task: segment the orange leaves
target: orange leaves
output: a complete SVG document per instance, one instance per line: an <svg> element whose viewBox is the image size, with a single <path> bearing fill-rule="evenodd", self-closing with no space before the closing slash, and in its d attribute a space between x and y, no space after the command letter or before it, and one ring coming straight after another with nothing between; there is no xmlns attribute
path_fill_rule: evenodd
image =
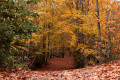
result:
<svg viewBox="0 0 120 80"><path fill-rule="evenodd" d="M17 46L15 47L23 50L27 51L29 50L25 47L19 46Z"/></svg>
<svg viewBox="0 0 120 80"><path fill-rule="evenodd" d="M14 69L16 70L11 70L7 72L0 72L0 79L3 80L16 80L14 79L19 80L31 79L35 80L36 78L42 80L46 80L44 79L51 80L77 80L75 79L82 80L112 80L110 79L115 80L119 80L120 78L120 63L119 63L120 61L118 60L116 61L112 61L112 62L100 65L85 67L87 68L75 69L68 70L54 71L40 71L34 70L36 71L30 70L23 70L19 69L21 70Z"/></svg>
<svg viewBox="0 0 120 80"><path fill-rule="evenodd" d="M117 38L120 38L120 31L117 35Z"/></svg>
<svg viewBox="0 0 120 80"><path fill-rule="evenodd" d="M62 3L66 1L67 0L53 0L56 2Z"/></svg>
<svg viewBox="0 0 120 80"><path fill-rule="evenodd" d="M100 22L101 28L102 37L101 38L103 43L94 42L97 44L93 47L97 50L99 44L100 44L102 48L103 46L104 48L109 45L106 44L110 41L108 38L109 35L111 38L111 43L115 45L115 42L118 41L117 38L119 39L120 38L119 29L118 30L119 26L118 21L119 21L118 16L119 15L117 11L116 5L111 5L116 3L111 3L111 0L99 0L100 15L100 19L98 20L97 21L96 14L96 0L89 0L89 2L86 0L82 0L85 1L84 3L78 1L80 4L77 6L76 1L77 0L43 0L43 1L39 3L34 7L36 7L35 12L39 13L40 15L39 17L35 19L38 24L44 28L42 29L41 30L41 34L33 34L33 38L31 40L35 42L35 43L42 42L41 40L43 40L43 34L45 38L46 37L47 37L45 40L45 44L51 43L50 44L50 45L54 43L55 45L51 46L54 47L60 47L64 45L66 47L68 47L75 46L77 41L79 38L85 40L82 38L86 38L85 43L90 46L91 45L90 40L94 39L97 39L98 35L97 22ZM80 46L77 46L78 49L81 48L81 52L85 53L86 54L96 54L97 52L93 49L89 49L88 46L82 44L82 43L78 45ZM86 37L77 36L79 33L84 35ZM82 7L84 8L82 12L81 6ZM75 8L77 7L79 7L79 10ZM92 37L90 36L95 35ZM49 36L49 41L48 39ZM80 41L82 42L82 40ZM92 40L94 41L96 40ZM52 49L51 47L50 49ZM117 20L114 20L115 19ZM47 42L46 40L47 39ZM107 43L104 43L105 42ZM48 45L47 46L48 48Z"/></svg>

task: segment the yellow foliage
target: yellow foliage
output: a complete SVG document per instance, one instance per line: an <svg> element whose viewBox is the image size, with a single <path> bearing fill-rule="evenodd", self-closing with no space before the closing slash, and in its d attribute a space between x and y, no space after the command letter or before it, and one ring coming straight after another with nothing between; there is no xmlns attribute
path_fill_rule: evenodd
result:
<svg viewBox="0 0 120 80"><path fill-rule="evenodd" d="M29 50L25 47L19 46L16 46L14 47L27 51Z"/></svg>
<svg viewBox="0 0 120 80"><path fill-rule="evenodd" d="M90 54L95 54L93 55L97 54L97 51L93 49L89 49L88 46L87 46L83 44L79 44L77 48L78 51L80 48L80 52L87 56Z"/></svg>
<svg viewBox="0 0 120 80"><path fill-rule="evenodd" d="M53 49L53 47L61 47L63 46L68 47L75 46L78 39L76 33L81 33L85 35L86 37L89 35L95 35L95 37L98 37L97 21L96 14L96 5L95 0L89 0L89 5L87 5L86 9L84 9L84 11L76 9L76 0L44 0L36 5L35 4L36 9L34 11L40 15L39 17L35 19L35 22L39 25L43 27L40 32L42 33L38 34L32 33L33 38L25 42L30 43L28 42L33 41L37 46L37 43L41 42L42 45L43 36L44 38L45 36L45 42L44 40L46 47L46 52L48 48L51 49L51 44ZM116 9L114 10L118 10L114 7L116 6L112 6L110 2L112 1L99 0L100 5L100 19L102 35L107 36L105 35L104 35L106 31L106 25L107 23L106 18L105 16L107 15L106 12L107 11L113 7ZM96 50L92 49L89 49L88 46L87 46L83 44L79 44L77 48L78 49L80 49L82 53L83 53L86 55L92 54L96 54L97 53ZM115 33L116 30L112 28L109 30L114 33ZM119 38L119 34L120 33L116 34L117 38ZM89 40L86 40L86 43L89 43ZM84 12L86 10L87 13L85 15ZM114 21L110 23L113 24L115 24ZM87 7L91 9L89 11L87 8ZM102 37L102 39L107 39L104 37ZM85 0L85 4L86 3L88 2ZM80 3L79 6L81 8ZM84 5L82 6L84 6L83 8L86 6ZM54 43L55 45L52 44Z"/></svg>

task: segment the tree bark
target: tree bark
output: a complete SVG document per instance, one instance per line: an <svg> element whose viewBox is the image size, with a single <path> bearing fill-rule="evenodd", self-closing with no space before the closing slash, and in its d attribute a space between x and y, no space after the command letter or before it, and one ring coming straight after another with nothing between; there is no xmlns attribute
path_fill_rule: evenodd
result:
<svg viewBox="0 0 120 80"><path fill-rule="evenodd" d="M76 10L79 10L79 1L77 0L75 1L76 5Z"/></svg>
<svg viewBox="0 0 120 80"><path fill-rule="evenodd" d="M99 9L99 5L98 0L96 0L96 5L97 17L97 23L98 33L99 41L98 39L99 43L99 55L101 59L103 57L102 54L102 50L100 42L101 42L101 34L100 21ZM100 58L100 64L101 62L102 64L101 60Z"/></svg>

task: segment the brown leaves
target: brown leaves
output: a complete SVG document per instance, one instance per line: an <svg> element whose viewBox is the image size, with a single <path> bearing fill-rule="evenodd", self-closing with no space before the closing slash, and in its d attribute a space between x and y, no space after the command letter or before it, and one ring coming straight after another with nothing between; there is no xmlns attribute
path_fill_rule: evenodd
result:
<svg viewBox="0 0 120 80"><path fill-rule="evenodd" d="M91 67L92 66L88 67L79 69L68 70L58 71L29 71L19 70L15 72L8 73L6 72L1 72L0 75L0 80L3 80L1 79L6 80L47 80L45 79L50 80L118 80L120 77L120 64L118 59L117 61L113 61L105 64L93 66Z"/></svg>

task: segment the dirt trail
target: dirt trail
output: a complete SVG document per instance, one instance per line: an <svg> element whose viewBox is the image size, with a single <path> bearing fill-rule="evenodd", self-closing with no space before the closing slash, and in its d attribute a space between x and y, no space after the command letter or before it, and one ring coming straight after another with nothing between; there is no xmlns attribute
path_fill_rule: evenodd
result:
<svg viewBox="0 0 120 80"><path fill-rule="evenodd" d="M65 58L61 58L55 57L49 60L48 61L48 65L43 65L42 68L38 69L41 71L53 71L64 70L73 69L74 68L73 65L73 57L68 54L70 53L66 53L64 57Z"/></svg>

